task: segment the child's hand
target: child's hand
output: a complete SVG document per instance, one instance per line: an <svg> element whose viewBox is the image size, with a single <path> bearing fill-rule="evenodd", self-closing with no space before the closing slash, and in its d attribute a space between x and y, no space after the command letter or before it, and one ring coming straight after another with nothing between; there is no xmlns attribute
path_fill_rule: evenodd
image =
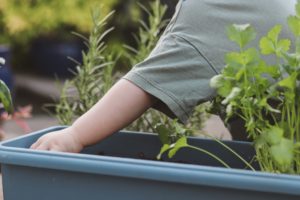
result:
<svg viewBox="0 0 300 200"><path fill-rule="evenodd" d="M77 153L81 151L83 147L81 143L77 138L75 132L72 128L73 127L68 127L68 128L61 130L53 132L51 132L45 135L38 139L35 143L31 145L30 149L44 150L55 151L68 152Z"/></svg>

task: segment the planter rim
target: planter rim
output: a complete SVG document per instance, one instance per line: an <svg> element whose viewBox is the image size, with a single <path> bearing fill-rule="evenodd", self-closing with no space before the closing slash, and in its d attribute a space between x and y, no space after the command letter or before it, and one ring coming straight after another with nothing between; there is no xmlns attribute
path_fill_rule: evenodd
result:
<svg viewBox="0 0 300 200"><path fill-rule="evenodd" d="M65 128L61 126L52 127L13 139L5 141L0 143L0 163L4 164L42 168L69 171L124 177L153 180L157 181L174 182L186 184L201 185L228 188L237 188L247 190L252 190L264 192L268 192L300 195L300 176L296 175L276 174L238 169L229 169L218 167L201 166L189 164L170 163L164 162L129 158L111 157L107 156L67 153L31 150L27 148L8 147L9 143L28 137L41 135L47 132Z"/></svg>

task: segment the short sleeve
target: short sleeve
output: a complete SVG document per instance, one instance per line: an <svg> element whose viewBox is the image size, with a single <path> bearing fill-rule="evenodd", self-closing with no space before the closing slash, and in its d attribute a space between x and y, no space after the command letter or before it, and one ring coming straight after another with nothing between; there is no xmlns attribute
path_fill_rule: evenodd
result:
<svg viewBox="0 0 300 200"><path fill-rule="evenodd" d="M163 36L149 56L142 62L138 64L130 71L126 74L123 78L133 83L158 99L160 100L154 107L159 110L170 116L178 118L180 121L185 122L189 117L194 107L202 102L209 100L213 96L214 92L209 85L209 81L216 73L199 51L190 43L182 37L171 33Z"/></svg>

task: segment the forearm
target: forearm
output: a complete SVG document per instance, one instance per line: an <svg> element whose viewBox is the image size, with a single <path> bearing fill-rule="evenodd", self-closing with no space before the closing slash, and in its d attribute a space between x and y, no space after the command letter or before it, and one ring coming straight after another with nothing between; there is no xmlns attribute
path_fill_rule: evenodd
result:
<svg viewBox="0 0 300 200"><path fill-rule="evenodd" d="M93 144L99 141L117 131L125 127L137 118L149 108L154 102L156 99L132 83L126 80L122 79L114 85L102 99L96 104L86 113L76 120L71 127L74 131L75 137L85 146Z"/></svg>

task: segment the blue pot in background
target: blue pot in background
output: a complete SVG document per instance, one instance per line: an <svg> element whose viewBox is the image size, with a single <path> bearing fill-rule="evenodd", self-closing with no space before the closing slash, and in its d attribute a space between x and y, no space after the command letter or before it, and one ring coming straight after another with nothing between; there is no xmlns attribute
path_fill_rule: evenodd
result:
<svg viewBox="0 0 300 200"><path fill-rule="evenodd" d="M5 65L0 68L0 79L4 81L10 90L13 93L14 83L11 66L11 59L12 55L10 47L9 47L5 45L0 45L0 57L4 58L6 62L5 61Z"/></svg>
<svg viewBox="0 0 300 200"><path fill-rule="evenodd" d="M67 57L70 57L82 63L82 50L84 49L84 45L82 41L76 40L64 41L41 38L33 42L30 52L31 56L31 61L34 68L38 73L38 74L49 77L67 78L72 76L72 71L74 71L77 65Z"/></svg>

